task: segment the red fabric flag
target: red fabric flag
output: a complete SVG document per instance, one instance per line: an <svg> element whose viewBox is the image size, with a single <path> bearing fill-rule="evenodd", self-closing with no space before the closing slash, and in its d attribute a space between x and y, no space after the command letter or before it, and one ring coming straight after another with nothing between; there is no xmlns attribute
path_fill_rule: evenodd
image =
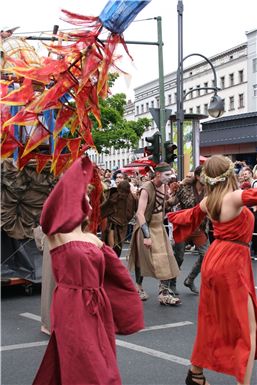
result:
<svg viewBox="0 0 257 385"><path fill-rule="evenodd" d="M53 76L57 76L60 73L64 72L68 67L68 63L66 63L64 59L60 60L56 60L49 58L45 59L42 66L38 67L32 66L24 62L23 60L8 56L8 62L12 63L14 66L10 68L10 72L14 73L19 76L36 81L38 83L49 84Z"/></svg>
<svg viewBox="0 0 257 385"><path fill-rule="evenodd" d="M43 154L35 154L35 156L37 163L36 171L37 173L41 173L41 172L44 168L48 162L52 160L52 156L51 155Z"/></svg>
<svg viewBox="0 0 257 385"><path fill-rule="evenodd" d="M78 155L81 142L81 138L75 138L73 139L69 139L67 143L67 146L71 152L71 158L74 162Z"/></svg>
<svg viewBox="0 0 257 385"><path fill-rule="evenodd" d="M0 83L0 96L1 98L5 97L8 93L8 87L11 83L12 85L12 81L1 80Z"/></svg>
<svg viewBox="0 0 257 385"><path fill-rule="evenodd" d="M5 131L4 123L9 120L12 116L11 115L11 111L9 106L0 105L0 111L1 127L1 131Z"/></svg>
<svg viewBox="0 0 257 385"><path fill-rule="evenodd" d="M58 137L57 137L55 141L55 145L53 157L51 170L54 170L56 166L56 164L60 155L62 151L67 145L69 139Z"/></svg>
<svg viewBox="0 0 257 385"><path fill-rule="evenodd" d="M85 155L83 154L91 147L87 144L83 145L83 146L79 151L78 157L83 156L81 155Z"/></svg>
<svg viewBox="0 0 257 385"><path fill-rule="evenodd" d="M48 139L50 137L50 133L43 124L39 122L37 126L35 128L32 134L28 140L25 147L22 157L26 156L26 155L32 151L37 147L44 141Z"/></svg>
<svg viewBox="0 0 257 385"><path fill-rule="evenodd" d="M32 105L32 103L28 106L28 110L32 112L39 113L43 111L54 107L55 108L59 98L69 91L69 89L77 85L77 81L73 78L69 72L64 72L66 73L61 74L57 82L54 86L49 89L44 91L36 100Z"/></svg>
<svg viewBox="0 0 257 385"><path fill-rule="evenodd" d="M76 114L73 119L71 123L70 130L70 131L72 135L74 134L77 129L78 131L79 125L79 120L77 114Z"/></svg>
<svg viewBox="0 0 257 385"><path fill-rule="evenodd" d="M3 134L1 146L1 156L4 160L4 158L8 158L14 151L17 147L22 147L22 144L9 132L8 132L3 133Z"/></svg>
<svg viewBox="0 0 257 385"><path fill-rule="evenodd" d="M93 232L95 234L97 233L98 225L100 224L101 220L100 203L103 189L98 168L95 166L93 170L93 175L90 183L94 186L94 188L91 192L90 195L90 203L92 207L92 212L90 218L89 230Z"/></svg>
<svg viewBox="0 0 257 385"><path fill-rule="evenodd" d="M24 79L23 85L17 89L14 90L9 93L1 99L0 103L17 106L24 105L31 101L34 95L34 91L32 87L32 81L29 79Z"/></svg>
<svg viewBox="0 0 257 385"><path fill-rule="evenodd" d="M14 124L19 125L27 125L31 126L32 125L36 125L38 122L38 118L37 114L30 112L24 108L22 108L16 115L4 122L3 128Z"/></svg>
<svg viewBox="0 0 257 385"><path fill-rule="evenodd" d="M58 176L70 166L72 162L70 162L71 154L69 153L67 154L61 154L59 157L55 167L53 171L54 171L54 176Z"/></svg>
<svg viewBox="0 0 257 385"><path fill-rule="evenodd" d="M56 120L54 129L53 134L54 140L56 137L62 129L65 124L67 123L74 113L74 110L65 106L63 106L62 109L58 112Z"/></svg>
<svg viewBox="0 0 257 385"><path fill-rule="evenodd" d="M30 153L26 155L24 155L24 148L23 146L23 151L21 151L21 154L20 152L18 159L17 166L21 171L24 167L30 160L35 159L35 155L34 153Z"/></svg>

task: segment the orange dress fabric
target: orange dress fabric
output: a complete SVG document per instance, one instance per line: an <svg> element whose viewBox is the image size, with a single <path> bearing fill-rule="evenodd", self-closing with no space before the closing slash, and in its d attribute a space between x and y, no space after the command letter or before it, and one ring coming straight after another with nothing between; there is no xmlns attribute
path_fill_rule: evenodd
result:
<svg viewBox="0 0 257 385"><path fill-rule="evenodd" d="M247 243L251 241L254 223L254 217L250 210L244 206L238 216L230 221L221 223L213 220L214 237L223 239L216 239L210 246L204 258L201 269L201 283L197 332L196 338L191 358L192 364L198 366L233 376L242 383L245 375L250 349L250 339L248 313L248 296L251 295L257 319L257 303L250 254L250 248L243 244L231 242L236 241ZM202 219L203 213L198 206L192 209L179 211L168 215L170 221L175 223L175 241L183 239L183 228L186 237ZM243 203L249 206L257 204L257 189L244 190L242 195Z"/></svg>

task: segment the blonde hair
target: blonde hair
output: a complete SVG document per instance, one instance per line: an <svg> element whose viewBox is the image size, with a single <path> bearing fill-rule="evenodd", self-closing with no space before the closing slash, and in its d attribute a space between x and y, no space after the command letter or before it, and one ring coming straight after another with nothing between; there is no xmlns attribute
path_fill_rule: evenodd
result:
<svg viewBox="0 0 257 385"><path fill-rule="evenodd" d="M206 190L207 196L206 205L208 212L212 220L218 220L220 215L223 197L227 192L237 190L238 188L238 184L235 173L233 168L233 164L230 159L224 156L220 155L214 155L205 161L203 172L203 175L206 181ZM208 183L209 180L212 183Z"/></svg>

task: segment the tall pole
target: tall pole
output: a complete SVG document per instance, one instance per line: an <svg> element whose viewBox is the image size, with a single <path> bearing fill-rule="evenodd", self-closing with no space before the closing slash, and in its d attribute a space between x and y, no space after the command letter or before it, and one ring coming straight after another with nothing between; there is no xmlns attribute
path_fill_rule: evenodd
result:
<svg viewBox="0 0 257 385"><path fill-rule="evenodd" d="M160 125L159 127L161 135L161 157L163 161L164 155L164 144L166 140L166 121L165 106L164 85L164 76L163 55L163 51L162 30L162 19L159 15L157 18L156 16L157 23L158 45L158 53L159 75L159 97L160 119Z"/></svg>
<svg viewBox="0 0 257 385"><path fill-rule="evenodd" d="M179 0L177 5L178 19L178 60L177 83L177 110L176 114L177 130L177 137L178 169L178 179L182 180L184 176L184 160L183 137L183 122L184 118L183 101L183 4L182 0Z"/></svg>

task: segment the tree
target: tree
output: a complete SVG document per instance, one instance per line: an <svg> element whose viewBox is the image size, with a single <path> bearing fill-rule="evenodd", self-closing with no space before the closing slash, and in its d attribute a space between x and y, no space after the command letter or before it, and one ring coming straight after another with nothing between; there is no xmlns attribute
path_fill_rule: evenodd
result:
<svg viewBox="0 0 257 385"><path fill-rule="evenodd" d="M144 132L146 128L150 126L151 122L148 118L141 118L136 121L128 121L123 117L126 103L126 95L122 93L119 93L100 101L102 129L97 128L97 124L95 123L92 132L93 137L96 148L99 153L104 152L109 154L109 148L113 146L115 149L124 148L136 148L138 144L138 141Z"/></svg>

